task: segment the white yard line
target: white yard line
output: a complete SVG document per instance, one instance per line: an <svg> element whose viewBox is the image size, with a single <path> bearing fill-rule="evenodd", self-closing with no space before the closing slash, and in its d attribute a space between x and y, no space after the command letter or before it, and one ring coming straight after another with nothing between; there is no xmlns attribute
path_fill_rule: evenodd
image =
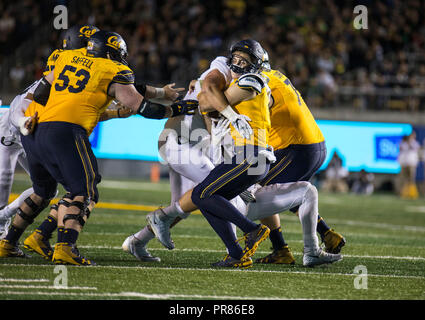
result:
<svg viewBox="0 0 425 320"><path fill-rule="evenodd" d="M412 260L425 261L425 257L398 256L381 256L363 255L359 255L341 254L345 257L355 258L376 259L384 259L407 260ZM172 250L175 251L198 252L219 253L223 253L223 250L206 249L188 248L184 248L182 249L176 248ZM92 249L105 249L122 250L122 247L118 246L94 246L90 245L86 246L82 245L83 246L78 246L79 248ZM164 248L149 248L150 251L169 251L168 249ZM293 255L302 255L302 252L292 251ZM260 254L265 254L269 253L269 251L255 251Z"/></svg>
<svg viewBox="0 0 425 320"><path fill-rule="evenodd" d="M90 267L90 269L97 268L106 269L129 270L134 270L153 271L157 270L168 271L172 271L205 272L237 272L258 273L262 273L267 274L267 273L287 275L317 275L322 277L327 276L331 277L334 276L344 276L355 277L359 274L322 272L294 271L289 270L291 269L286 268L282 270L260 270L250 269L246 270L238 269L228 269L206 268L194 268L172 267L158 267L153 264L149 267L141 266L124 266L106 265L102 266L98 265L96 266ZM387 278L414 279L425 279L425 276L412 276L394 275L390 275L372 274L368 273L368 277ZM52 265L34 264L31 265L27 264L23 265L17 264L9 264L6 266L27 267L32 267L30 268L39 267L52 267Z"/></svg>
<svg viewBox="0 0 425 320"><path fill-rule="evenodd" d="M257 297L235 296L200 295L178 294L150 294L139 292L129 292L111 293L107 292L103 293L66 293L54 292L32 291L24 291L20 292L16 291L6 291L5 294L10 295L29 295L27 294L43 296L44 295L50 296L57 295L75 296L98 297L107 297L116 298L123 297L134 298L134 297L150 299L172 299L179 298L208 299L231 300L243 300L241 299L250 300L305 300L307 299L301 298L294 299L282 297L263 297L265 296Z"/></svg>
<svg viewBox="0 0 425 320"><path fill-rule="evenodd" d="M50 282L50 280L46 279L24 279L6 278L0 278L0 282L21 282L26 283L26 282L30 283L45 282Z"/></svg>
<svg viewBox="0 0 425 320"><path fill-rule="evenodd" d="M406 208L405 206L405 211L408 212L414 212L421 213L425 213L425 206L407 206Z"/></svg>
<svg viewBox="0 0 425 320"><path fill-rule="evenodd" d="M55 286L35 285L4 285L0 284L0 288L12 288L31 289L45 289L64 290L97 290L97 288L95 287L88 287L72 286L74 287L68 286Z"/></svg>
<svg viewBox="0 0 425 320"><path fill-rule="evenodd" d="M402 225L397 225L385 223L381 223L361 221L344 220L336 219L326 219L326 223L327 221L329 225L330 224L347 225L354 226L374 228L382 229L395 230L397 231L400 230L418 232L425 232L425 227L418 226Z"/></svg>

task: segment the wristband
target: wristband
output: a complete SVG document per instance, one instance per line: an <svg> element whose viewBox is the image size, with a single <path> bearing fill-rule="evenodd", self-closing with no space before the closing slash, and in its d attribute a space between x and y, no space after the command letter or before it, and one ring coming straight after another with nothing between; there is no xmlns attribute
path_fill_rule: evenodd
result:
<svg viewBox="0 0 425 320"><path fill-rule="evenodd" d="M163 88L156 88L155 86L155 98L158 99L162 99L165 95L165 89Z"/></svg>
<svg viewBox="0 0 425 320"><path fill-rule="evenodd" d="M229 104L224 110L220 111L221 114L232 122L237 115L237 114Z"/></svg>

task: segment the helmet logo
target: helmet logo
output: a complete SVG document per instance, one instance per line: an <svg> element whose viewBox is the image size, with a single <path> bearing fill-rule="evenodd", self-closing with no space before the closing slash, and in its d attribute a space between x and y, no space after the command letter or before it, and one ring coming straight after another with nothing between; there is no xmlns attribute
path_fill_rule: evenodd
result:
<svg viewBox="0 0 425 320"><path fill-rule="evenodd" d="M93 42L92 41L88 41L87 48L87 50L93 50Z"/></svg>
<svg viewBox="0 0 425 320"><path fill-rule="evenodd" d="M118 41L118 40L117 36L112 36L108 38L107 42L106 46L107 45L117 50L121 47L121 41Z"/></svg>
<svg viewBox="0 0 425 320"><path fill-rule="evenodd" d="M91 28L88 26L84 26L79 30L80 34L81 34L88 38L93 35L96 31L96 30Z"/></svg>

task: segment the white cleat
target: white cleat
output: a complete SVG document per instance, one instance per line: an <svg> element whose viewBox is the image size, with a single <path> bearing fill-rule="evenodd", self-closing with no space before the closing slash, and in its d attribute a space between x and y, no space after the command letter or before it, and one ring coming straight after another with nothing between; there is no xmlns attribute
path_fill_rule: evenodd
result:
<svg viewBox="0 0 425 320"><path fill-rule="evenodd" d="M156 257L152 256L145 246L139 244L137 239L136 239L134 235L130 235L130 236L126 238L122 245L122 249L135 257L139 260L145 262L159 262L162 260L158 257Z"/></svg>
<svg viewBox="0 0 425 320"><path fill-rule="evenodd" d="M12 218L3 218L1 215L0 218L0 239L2 239L7 235L9 227L11 223Z"/></svg>
<svg viewBox="0 0 425 320"><path fill-rule="evenodd" d="M169 217L163 212L161 208L160 208L148 214L146 218L148 224L151 228L156 237L160 242L163 246L170 250L174 249L175 246L170 234L170 227L174 219Z"/></svg>
<svg viewBox="0 0 425 320"><path fill-rule="evenodd" d="M342 260L342 255L340 254L334 254L328 253L324 251L320 248L318 251L314 252L305 253L303 256L303 265L307 267L313 267L318 265L327 264L328 264Z"/></svg>

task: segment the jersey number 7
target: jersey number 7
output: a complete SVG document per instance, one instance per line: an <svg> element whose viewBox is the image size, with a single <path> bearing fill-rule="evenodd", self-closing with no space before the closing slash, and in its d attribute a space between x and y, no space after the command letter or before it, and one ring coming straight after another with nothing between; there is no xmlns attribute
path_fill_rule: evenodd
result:
<svg viewBox="0 0 425 320"><path fill-rule="evenodd" d="M298 103L301 107L301 100L298 92L295 87L294 87L289 79L286 79L284 82L285 84L290 86L294 91L297 96L298 102Z"/></svg>
<svg viewBox="0 0 425 320"><path fill-rule="evenodd" d="M75 67L70 65L66 65L60 74L59 73L58 79L63 81L62 86L58 83L55 84L55 90L58 91L62 91L66 89L67 88L70 93L78 93L84 90L90 78L90 73L87 71L83 69L79 69L78 72ZM67 74L66 74L68 71L76 74L74 75L80 79L76 82L76 87L69 85L69 78Z"/></svg>

